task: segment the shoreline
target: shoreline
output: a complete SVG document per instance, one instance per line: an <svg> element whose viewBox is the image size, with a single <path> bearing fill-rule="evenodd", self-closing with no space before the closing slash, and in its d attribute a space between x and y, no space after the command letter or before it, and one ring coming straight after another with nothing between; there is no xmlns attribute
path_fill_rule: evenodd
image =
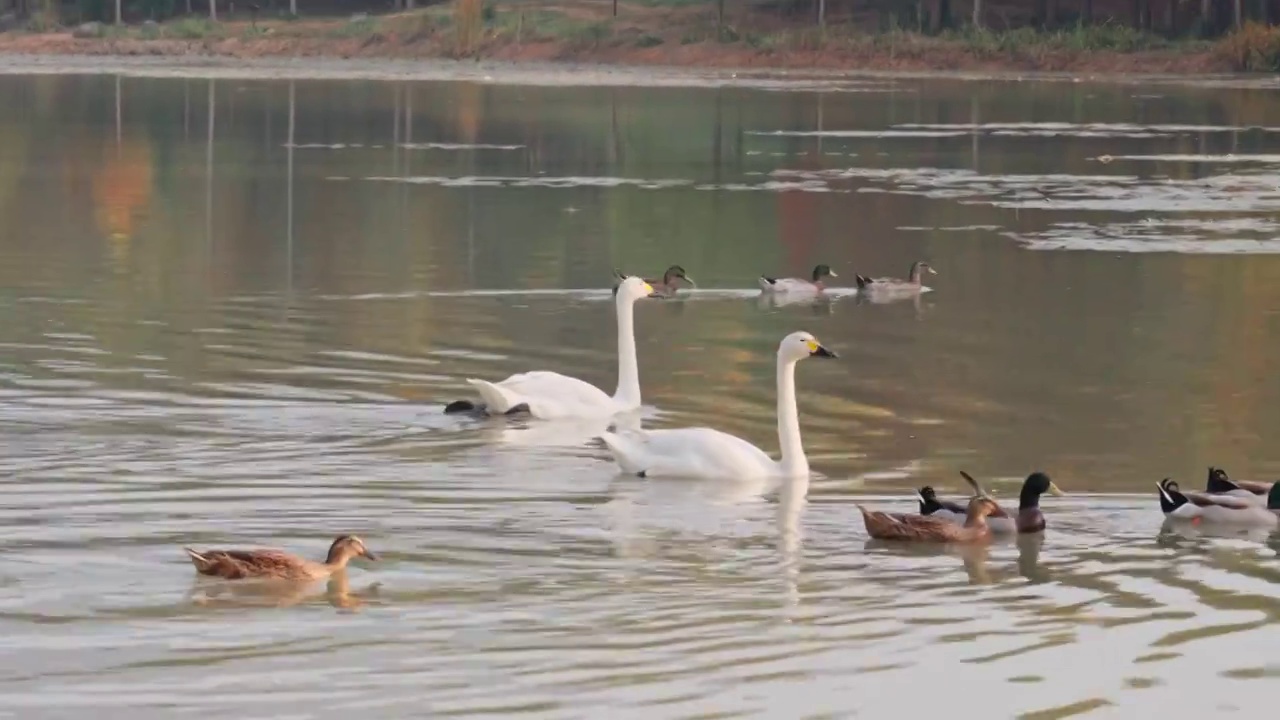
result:
<svg viewBox="0 0 1280 720"><path fill-rule="evenodd" d="M760 67L731 68L568 61L459 60L444 58L421 59L266 56L249 58L221 55L21 54L9 53L0 43L0 76L49 74L114 75L149 78L198 78L264 80L348 80L470 82L533 86L612 86L689 88L734 87L799 91L855 91L870 83L900 80L951 80L965 82L1050 82L1163 85L1244 89L1280 89L1280 77L1223 72L1194 75L1159 73L1028 71L1006 70L897 70Z"/></svg>
<svg viewBox="0 0 1280 720"><path fill-rule="evenodd" d="M453 4L387 15L292 19L264 18L260 23L232 17L217 23L191 15L163 23L117 26L89 23L70 30L0 32L0 75L58 73L183 77L472 81L533 85L700 87L733 86L804 90L857 90L856 84L897 79L945 79L971 81L1051 81L1197 85L1246 88L1280 88L1280 74L1236 72L1259 47L1280 47L1280 30L1252 28L1215 40L1175 40L1110 24L1055 30L956 30L930 35L904 31L871 32L854 20L821 27L749 13L717 23L707 9L661 7L625 0L614 18L602 4L573 0L513 0L481 16L477 0L458 0ZM469 3L476 11L470 18L462 14Z"/></svg>

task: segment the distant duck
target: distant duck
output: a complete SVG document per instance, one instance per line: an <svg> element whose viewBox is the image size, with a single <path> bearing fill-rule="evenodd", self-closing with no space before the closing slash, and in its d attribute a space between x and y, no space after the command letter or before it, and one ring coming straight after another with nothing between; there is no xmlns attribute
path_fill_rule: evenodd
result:
<svg viewBox="0 0 1280 720"><path fill-rule="evenodd" d="M1249 498L1225 494L1203 493L1191 491L1181 491L1177 483L1167 477L1157 485L1162 512L1167 518L1179 520L1201 521L1213 524L1273 528L1280 524L1280 483L1273 485L1263 505Z"/></svg>
<svg viewBox="0 0 1280 720"><path fill-rule="evenodd" d="M684 268L678 265L672 265L664 273L661 280L651 279L644 279L654 288L654 296L666 298L674 297L685 282L691 287L696 287L696 283L686 272ZM628 276L615 268L613 272L615 283L619 283Z"/></svg>
<svg viewBox="0 0 1280 720"><path fill-rule="evenodd" d="M874 278L855 274L856 287L861 291L872 293L888 293L901 294L918 293L922 291L924 287L921 281L924 272L937 275L937 271L924 261L917 261L911 265L907 280L892 277Z"/></svg>
<svg viewBox="0 0 1280 720"><path fill-rule="evenodd" d="M819 264L813 269L811 281L800 278L779 278L764 276L758 277L758 283L762 291L770 293L792 293L807 292L812 293L822 291L825 287L823 280L827 277L839 277L827 264Z"/></svg>
<svg viewBox="0 0 1280 720"><path fill-rule="evenodd" d="M212 549L199 551L183 547L199 574L227 579L270 579L304 581L323 579L346 567L349 560L357 556L377 561L378 557L365 546L361 539L353 535L341 535L333 541L324 562L317 562L275 549L235 550Z"/></svg>

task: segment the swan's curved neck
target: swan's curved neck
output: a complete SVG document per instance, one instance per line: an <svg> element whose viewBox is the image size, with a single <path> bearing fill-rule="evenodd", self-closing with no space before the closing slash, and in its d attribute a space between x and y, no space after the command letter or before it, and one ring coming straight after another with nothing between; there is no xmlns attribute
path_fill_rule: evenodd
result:
<svg viewBox="0 0 1280 720"><path fill-rule="evenodd" d="M780 468L785 475L791 476L809 475L809 466L802 446L795 392L795 373L796 361L779 357L777 367L777 427L781 452Z"/></svg>
<svg viewBox="0 0 1280 720"><path fill-rule="evenodd" d="M618 343L618 383L613 399L620 406L625 409L640 407L641 398L634 330L634 303L625 299L620 295L616 300Z"/></svg>

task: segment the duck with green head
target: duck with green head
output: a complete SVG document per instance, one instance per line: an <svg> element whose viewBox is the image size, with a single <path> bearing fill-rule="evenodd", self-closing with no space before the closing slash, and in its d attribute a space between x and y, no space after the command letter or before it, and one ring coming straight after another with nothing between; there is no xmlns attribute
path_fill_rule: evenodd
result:
<svg viewBox="0 0 1280 720"><path fill-rule="evenodd" d="M997 504L987 520L992 532L998 534L1031 533L1043 531L1046 526L1046 520L1040 508L1040 497L1046 493L1058 496L1065 495L1046 473L1034 472L1025 478L1020 492L1018 513L1012 516ZM939 500L933 488L926 486L917 491L921 515L935 516L957 523L963 523L967 516L967 510L957 503ZM966 471L959 471L974 490L974 496L991 497Z"/></svg>
<svg viewBox="0 0 1280 720"><path fill-rule="evenodd" d="M671 265L664 273L661 280L645 279L653 288L654 292L651 297L671 298L675 296L681 287L696 287L696 283L680 265ZM613 273L615 285L629 276L614 268Z"/></svg>

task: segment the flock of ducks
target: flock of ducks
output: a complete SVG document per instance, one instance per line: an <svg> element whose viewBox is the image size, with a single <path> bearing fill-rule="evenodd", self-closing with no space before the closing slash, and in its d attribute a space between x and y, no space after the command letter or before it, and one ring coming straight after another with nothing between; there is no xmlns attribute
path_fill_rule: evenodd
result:
<svg viewBox="0 0 1280 720"><path fill-rule="evenodd" d="M598 436L622 471L641 477L669 477L744 480L808 477L809 465L803 449L795 393L795 366L807 358L834 359L840 357L807 332L797 331L781 339L776 356L777 427L780 453L778 459L746 440L709 427L609 430ZM697 286L682 266L672 265L656 280L615 272L614 302L617 322L618 382L612 395L585 381L552 371L534 371L516 374L497 382L474 378L465 380L477 392L478 400L451 401L444 412L485 416L523 414L539 419L604 418L640 409L641 396L634 330L634 304L643 298L672 298L683 288ZM1007 513L970 475L962 473L975 492L966 504L941 500L930 486L918 490L918 514L883 513L860 507L868 534L877 539L961 543L979 542L993 535L1042 532L1046 523L1038 505L1042 493L1063 494L1047 475L1037 472L1025 479L1016 514ZM232 580L259 579L310 581L325 578L344 568L354 558L377 559L359 537L344 534L334 540L323 563L276 550L185 549L198 574ZM1207 514L1252 511L1249 499L1217 494L1205 501L1196 493L1182 493L1167 480L1160 492L1170 505L1181 504L1175 512ZM937 272L925 262L915 262L905 278L855 276L858 294L913 295L923 291L922 274ZM757 280L763 294L821 294L828 278L839 277L828 265L819 264L808 279L762 276Z"/></svg>
<svg viewBox="0 0 1280 720"><path fill-rule="evenodd" d="M1273 529L1280 525L1280 482L1271 483L1254 481L1232 480L1222 468L1209 467L1205 492L1183 491L1175 481L1166 478L1157 484L1161 508L1168 519L1228 526Z"/></svg>

